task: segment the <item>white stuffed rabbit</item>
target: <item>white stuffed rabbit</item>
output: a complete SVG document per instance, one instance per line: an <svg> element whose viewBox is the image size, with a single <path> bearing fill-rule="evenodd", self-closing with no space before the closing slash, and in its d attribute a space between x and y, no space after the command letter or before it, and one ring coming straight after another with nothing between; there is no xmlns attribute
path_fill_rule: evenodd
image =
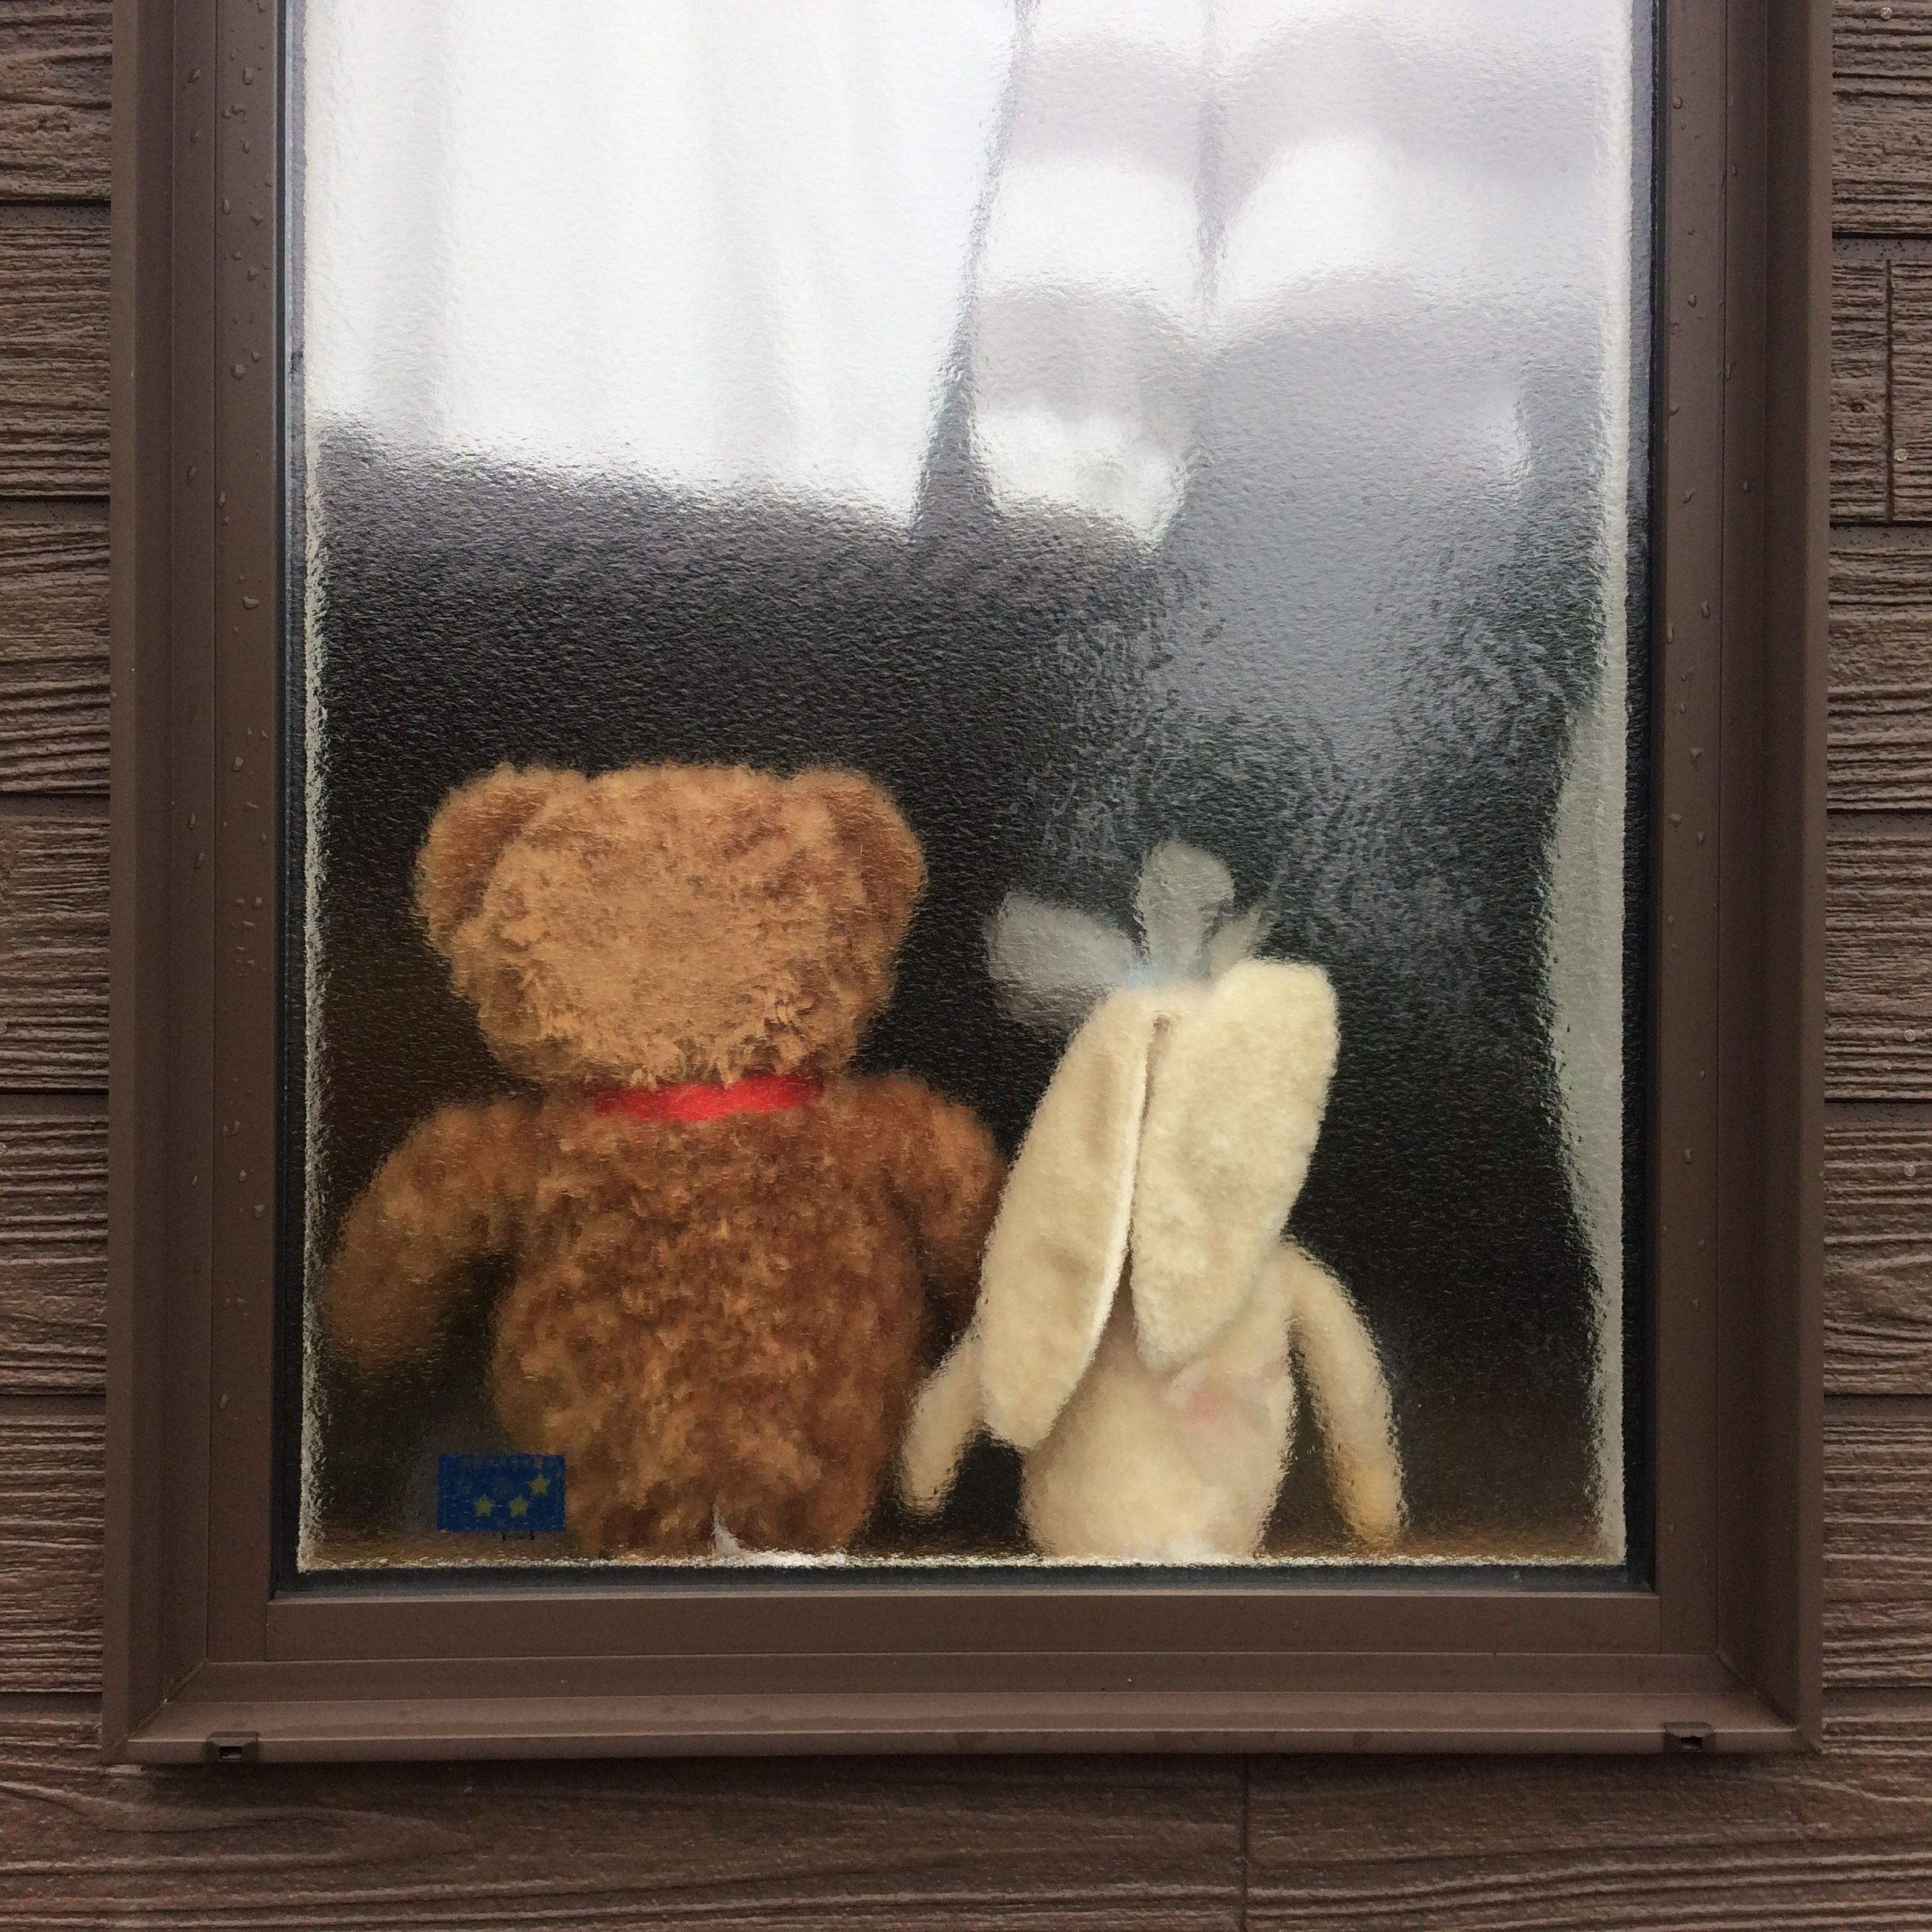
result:
<svg viewBox="0 0 1932 1932"><path fill-rule="evenodd" d="M1022 1511L1035 1547L1055 1558L1162 1562L1237 1559L1256 1554L1284 1471L1297 1406L1290 1351L1297 1355L1325 1436L1336 1496L1351 1531L1371 1548L1389 1546L1402 1521L1401 1480L1386 1385L1372 1343L1342 1286L1282 1233L1312 1158L1338 1050L1336 1001L1319 968L1248 958L1261 915L1216 924L1232 900L1232 880L1210 856L1172 844L1155 852L1143 875L1140 911L1148 953L1084 915L1010 900L993 930L992 960L1023 1012L1062 1017L1099 998L1062 1057L1015 1162L984 1257L979 1302L969 1330L918 1397L901 1456L900 1491L914 1508L936 1508L980 1425L1024 1452Z"/></svg>

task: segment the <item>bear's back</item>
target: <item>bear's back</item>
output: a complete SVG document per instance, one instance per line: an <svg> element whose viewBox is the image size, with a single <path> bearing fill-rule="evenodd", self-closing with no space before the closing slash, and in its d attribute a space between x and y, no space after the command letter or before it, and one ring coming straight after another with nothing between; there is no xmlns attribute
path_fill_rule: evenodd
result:
<svg viewBox="0 0 1932 1932"><path fill-rule="evenodd" d="M841 1470L875 1471L896 1440L919 1369L924 1305L912 1228L893 1199L867 1127L862 1083L839 1081L803 1106L690 1123L639 1119L579 1102L547 1103L541 1113L538 1178L496 1325L497 1399L514 1435L530 1446L615 1458L623 1471L711 1507L711 1493L741 1481L775 1488L835 1482Z"/></svg>

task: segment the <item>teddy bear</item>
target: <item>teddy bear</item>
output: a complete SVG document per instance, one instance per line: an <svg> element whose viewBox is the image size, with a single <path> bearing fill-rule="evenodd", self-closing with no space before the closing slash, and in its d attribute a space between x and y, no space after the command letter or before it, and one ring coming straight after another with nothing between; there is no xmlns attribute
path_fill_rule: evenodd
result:
<svg viewBox="0 0 1932 1932"><path fill-rule="evenodd" d="M819 769L785 777L743 768L659 764L601 773L503 766L455 790L436 812L416 864L416 910L496 1058L526 1089L484 1104L448 1106L420 1124L386 1160L347 1214L320 1295L324 1335L361 1374L432 1357L481 1259L507 1256L509 1273L494 1316L492 1390L500 1419L517 1447L564 1456L567 1528L583 1552L690 1559L729 1548L829 1553L848 1545L877 1501L921 1370L964 1322L1003 1175L998 1153L975 1115L908 1076L850 1072L864 1028L891 994L895 957L926 880L921 848L889 796L863 775Z"/></svg>

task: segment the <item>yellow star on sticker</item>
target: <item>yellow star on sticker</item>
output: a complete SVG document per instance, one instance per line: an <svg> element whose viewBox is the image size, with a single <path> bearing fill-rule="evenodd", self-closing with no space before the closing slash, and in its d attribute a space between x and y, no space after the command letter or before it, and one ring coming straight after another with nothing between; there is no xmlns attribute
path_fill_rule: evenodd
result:
<svg viewBox="0 0 1932 1932"><path fill-rule="evenodd" d="M530 1479L529 1487L533 1496L541 1496L546 1494L549 1485L547 1477L540 1473Z"/></svg>
<svg viewBox="0 0 1932 1932"><path fill-rule="evenodd" d="M524 1516L528 1511L528 1501L521 1496L511 1499L508 1504L509 1512L513 1518Z"/></svg>
<svg viewBox="0 0 1932 1932"><path fill-rule="evenodd" d="M486 1496L479 1496L475 1500L475 1513L480 1517L488 1516L493 1512L494 1504L492 1499Z"/></svg>

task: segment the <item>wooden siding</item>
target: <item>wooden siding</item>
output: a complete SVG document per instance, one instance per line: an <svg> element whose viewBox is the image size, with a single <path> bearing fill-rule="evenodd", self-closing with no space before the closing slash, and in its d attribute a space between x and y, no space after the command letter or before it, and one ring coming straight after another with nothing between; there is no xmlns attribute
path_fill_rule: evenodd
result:
<svg viewBox="0 0 1932 1932"><path fill-rule="evenodd" d="M15 1101L11 1111L0 1112L0 1397L24 1393L99 1395L103 1387L106 1142L106 1121L97 1111L70 1111L63 1096L56 1103Z"/></svg>
<svg viewBox="0 0 1932 1932"><path fill-rule="evenodd" d="M103 0L0 0L0 1931L133 1923L212 1928L706 1926L1204 1926L1559 1932L1571 1928L1932 1928L1932 0L1840 0L1834 329L1830 1110L1826 1125L1829 1751L1818 1761L1049 1761L332 1767L105 1773L92 1758L98 1679L104 1144L105 389L107 11Z"/></svg>
<svg viewBox="0 0 1932 1932"><path fill-rule="evenodd" d="M101 1641L100 1567L103 1514L103 1426L96 1405L38 1400L0 1407L0 1692L89 1691L98 1681ZM10 1842L9 1833L0 1827L0 1848Z"/></svg>
<svg viewBox="0 0 1932 1932"><path fill-rule="evenodd" d="M64 519L0 524L0 794L41 792L100 796L106 784L107 759L107 539L105 530L83 504Z"/></svg>
<svg viewBox="0 0 1932 1932"><path fill-rule="evenodd" d="M0 200L72 199L98 203L109 193L109 92L111 36L107 8L89 0L5 0L0 9Z"/></svg>
<svg viewBox="0 0 1932 1932"><path fill-rule="evenodd" d="M99 1091L105 1081L107 1058L107 827L101 818L36 814L0 820L0 1082L13 1087Z"/></svg>
<svg viewBox="0 0 1932 1932"><path fill-rule="evenodd" d="M1833 261L1832 350L1833 369L1831 462L1831 504L1835 518L1882 520L1889 515L1891 485L1890 366L1889 351L1889 275L1887 263L1841 255Z"/></svg>
<svg viewBox="0 0 1932 1932"><path fill-rule="evenodd" d="M110 244L104 209L64 207L14 209L0 228L0 451L8 493L26 496L99 496L107 481L107 361L105 321Z"/></svg>
<svg viewBox="0 0 1932 1932"><path fill-rule="evenodd" d="M1889 1105L1834 1107L1827 1120L1825 1139L1825 1350L1829 1394L1915 1395L1932 1388L1932 1294L1927 1292L1932 1267L1932 1109Z"/></svg>

